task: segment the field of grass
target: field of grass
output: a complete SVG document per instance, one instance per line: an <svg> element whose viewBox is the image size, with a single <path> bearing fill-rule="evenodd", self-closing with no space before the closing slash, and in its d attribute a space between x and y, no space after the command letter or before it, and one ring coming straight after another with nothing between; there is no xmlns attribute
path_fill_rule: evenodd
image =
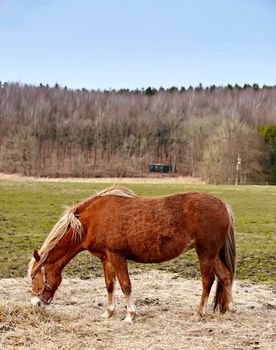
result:
<svg viewBox="0 0 276 350"><path fill-rule="evenodd" d="M0 196L1 200L0 223L0 278L25 276L30 257L34 248L39 248L55 223L63 211L63 205L71 205L93 194L95 190L100 190L111 185L90 183L21 181L0 180ZM248 280L255 282L265 282L272 284L275 276L276 195L276 186L229 186L165 184L128 184L127 186L138 194L148 196L161 195L189 191L206 191L224 200L232 206L236 220L236 232L238 257L236 278ZM153 268L175 272L184 277L199 277L199 269L195 252L191 251L172 261L158 265L152 265L130 264L130 272L135 273L137 267L144 269ZM65 275L84 278L102 275L101 265L97 259L92 257L87 253L81 253L65 268Z"/></svg>

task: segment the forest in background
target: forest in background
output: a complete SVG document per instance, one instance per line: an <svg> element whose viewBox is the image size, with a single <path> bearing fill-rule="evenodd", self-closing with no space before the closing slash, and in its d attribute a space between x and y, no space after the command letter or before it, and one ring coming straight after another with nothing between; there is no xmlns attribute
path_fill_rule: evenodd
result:
<svg viewBox="0 0 276 350"><path fill-rule="evenodd" d="M252 85L218 87L214 86L203 88L200 83L198 87L159 89L150 88L139 90L114 90L94 91L84 89L76 90L60 87L57 83L53 88L46 85L34 86L15 83L0 83L0 171L7 173L19 173L30 176L69 177L148 176L148 163L161 163L170 164L176 175L198 176L210 183L276 183L276 87ZM238 158L240 162L237 170Z"/></svg>

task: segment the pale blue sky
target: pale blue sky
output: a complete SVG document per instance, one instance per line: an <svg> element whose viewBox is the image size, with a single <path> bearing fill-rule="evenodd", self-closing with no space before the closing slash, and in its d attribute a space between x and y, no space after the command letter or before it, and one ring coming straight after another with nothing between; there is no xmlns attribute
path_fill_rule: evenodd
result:
<svg viewBox="0 0 276 350"><path fill-rule="evenodd" d="M90 89L119 88L164 87L197 85L200 81L204 86L214 84L219 85L253 83L276 85L276 0L128 0L0 0L0 80L34 84L47 83L52 86L56 82L71 88L86 88Z"/></svg>

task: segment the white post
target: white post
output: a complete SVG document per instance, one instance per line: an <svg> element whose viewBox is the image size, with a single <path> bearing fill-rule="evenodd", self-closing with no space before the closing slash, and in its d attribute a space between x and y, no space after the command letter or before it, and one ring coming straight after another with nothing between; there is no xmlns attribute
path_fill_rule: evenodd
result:
<svg viewBox="0 0 276 350"><path fill-rule="evenodd" d="M240 182L240 176L241 160L239 152L238 155L236 167L236 176L235 185L238 185Z"/></svg>

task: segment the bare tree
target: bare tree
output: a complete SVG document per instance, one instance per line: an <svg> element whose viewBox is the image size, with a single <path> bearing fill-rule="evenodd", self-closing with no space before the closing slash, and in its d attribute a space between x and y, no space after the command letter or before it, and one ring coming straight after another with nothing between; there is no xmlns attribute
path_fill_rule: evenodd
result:
<svg viewBox="0 0 276 350"><path fill-rule="evenodd" d="M37 87L15 83L5 83L0 85L0 171L13 172L42 176L102 176L119 174L128 175L146 174L148 162L169 162L179 174L195 176L201 175L212 181L233 181L235 169L230 170L224 159L231 159L231 165L236 160L239 142L243 145L241 153L242 161L241 170L242 181L262 178L262 160L263 154L262 141L255 131L255 126L275 123L276 117L275 103L276 97L276 88L259 88L247 85L243 88L236 86L221 87L178 89L174 87L167 90L150 89L139 91L104 91L72 90L58 86L52 88L41 85ZM244 133L240 136L240 129L236 127L230 132L226 122L233 123L233 119L242 124ZM229 141L226 148L224 138L226 129L235 141ZM213 174L219 169L220 178ZM245 134L245 126L249 130Z"/></svg>
<svg viewBox="0 0 276 350"><path fill-rule="evenodd" d="M245 182L248 180L253 179L260 175L262 171L259 161L263 154L264 150L264 144L260 136L257 131L235 117L228 119L222 120L221 124L217 127L209 138L203 153L202 166L202 175L208 182L217 183L234 183L237 175L237 158L240 157L241 161L240 169L241 175L241 182Z"/></svg>

